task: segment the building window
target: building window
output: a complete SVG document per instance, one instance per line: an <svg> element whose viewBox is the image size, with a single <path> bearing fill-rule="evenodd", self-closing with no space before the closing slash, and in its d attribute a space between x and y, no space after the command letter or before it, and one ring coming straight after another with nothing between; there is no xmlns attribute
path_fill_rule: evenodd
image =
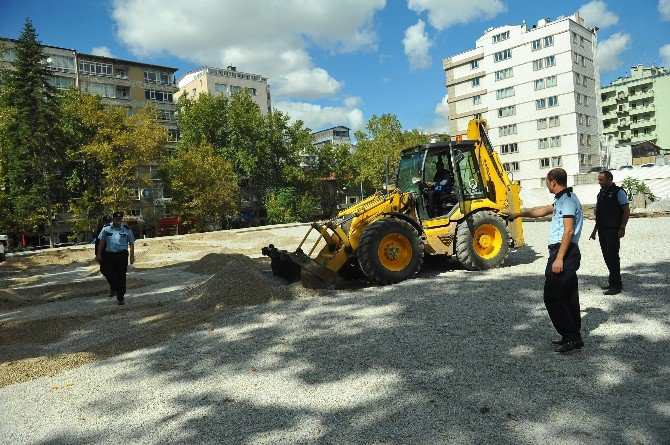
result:
<svg viewBox="0 0 670 445"><path fill-rule="evenodd" d="M47 80L50 85L57 89L61 90L65 90L74 84L74 79L69 77L55 76L49 76Z"/></svg>
<svg viewBox="0 0 670 445"><path fill-rule="evenodd" d="M246 88L246 90L249 94L251 96L256 96L257 94L257 89L255 88Z"/></svg>
<svg viewBox="0 0 670 445"><path fill-rule="evenodd" d="M543 59L533 60L533 69L534 71L541 70L543 67Z"/></svg>
<svg viewBox="0 0 670 445"><path fill-rule="evenodd" d="M230 85L230 93L233 94L238 93L242 91L242 87L234 85Z"/></svg>
<svg viewBox="0 0 670 445"><path fill-rule="evenodd" d="M587 135L586 138L586 144L587 146L591 146L591 135Z"/></svg>
<svg viewBox="0 0 670 445"><path fill-rule="evenodd" d="M513 125L508 125L499 127L499 136L505 136L518 133L517 132L517 125L515 124L511 124Z"/></svg>
<svg viewBox="0 0 670 445"><path fill-rule="evenodd" d="M532 45L532 51L535 51L541 49L542 47L541 39L537 39L537 40L532 41L531 47Z"/></svg>
<svg viewBox="0 0 670 445"><path fill-rule="evenodd" d="M475 113L473 117L475 119L482 119L482 114L480 113Z"/></svg>
<svg viewBox="0 0 670 445"><path fill-rule="evenodd" d="M508 49L501 51L494 54L494 61L497 62L505 60L511 58L511 49Z"/></svg>
<svg viewBox="0 0 670 445"><path fill-rule="evenodd" d="M545 88L544 79L536 79L534 83L534 89L536 90L540 90Z"/></svg>
<svg viewBox="0 0 670 445"><path fill-rule="evenodd" d="M510 35L509 31L506 31L504 32L493 36L492 41L493 39L493 43L496 43L509 39L509 35Z"/></svg>
<svg viewBox="0 0 670 445"><path fill-rule="evenodd" d="M577 33L573 31L572 34L572 39L573 43L578 43L579 41L579 39Z"/></svg>
<svg viewBox="0 0 670 445"><path fill-rule="evenodd" d="M546 86L547 88L556 86L557 84L557 76L550 76L546 78Z"/></svg>
<svg viewBox="0 0 670 445"><path fill-rule="evenodd" d="M472 87L476 87L480 85L480 79L479 77L477 78L472 79L471 84Z"/></svg>
<svg viewBox="0 0 670 445"><path fill-rule="evenodd" d="M519 163L517 162L511 162L509 163L503 163L503 168L504 166L505 171L510 172L519 171Z"/></svg>
<svg viewBox="0 0 670 445"><path fill-rule="evenodd" d="M538 141L538 148L540 149L544 149L548 148L548 138L540 138Z"/></svg>
<svg viewBox="0 0 670 445"><path fill-rule="evenodd" d="M585 120L585 124L586 126L590 126L590 117L587 115L584 116Z"/></svg>
<svg viewBox="0 0 670 445"><path fill-rule="evenodd" d="M548 119L549 121L549 127L557 127L560 125L560 121L559 116L553 116Z"/></svg>
<svg viewBox="0 0 670 445"><path fill-rule="evenodd" d="M510 68L506 68L495 72L495 80L497 81L513 77L513 69L511 66Z"/></svg>
<svg viewBox="0 0 670 445"><path fill-rule="evenodd" d="M548 105L549 107L553 107L558 106L558 97L556 96L552 96L548 98Z"/></svg>
<svg viewBox="0 0 670 445"><path fill-rule="evenodd" d="M547 119L545 118L541 119L538 119L537 122L537 129L539 130L548 128L547 127Z"/></svg>
<svg viewBox="0 0 670 445"><path fill-rule="evenodd" d="M543 43L544 47L546 47L553 46L554 42L553 36L548 36L543 39Z"/></svg>
<svg viewBox="0 0 670 445"><path fill-rule="evenodd" d="M176 115L174 110L160 109L158 109L159 118L160 120L169 121L175 121L176 119Z"/></svg>
<svg viewBox="0 0 670 445"><path fill-rule="evenodd" d="M582 97L581 93L576 93L575 96L576 104L582 104Z"/></svg>
<svg viewBox="0 0 670 445"><path fill-rule="evenodd" d="M172 74L168 72L159 71L155 70L145 69L144 72L144 83L169 84L174 84L174 79Z"/></svg>
<svg viewBox="0 0 670 445"><path fill-rule="evenodd" d="M86 84L86 91L90 92L90 93L98 95L102 97L111 98L115 98L116 89L115 85L90 82Z"/></svg>
<svg viewBox="0 0 670 445"><path fill-rule="evenodd" d="M215 91L224 93L227 92L227 84L215 83Z"/></svg>
<svg viewBox="0 0 670 445"><path fill-rule="evenodd" d="M589 102L589 99L587 95L583 95L583 104L586 106L588 106Z"/></svg>
<svg viewBox="0 0 670 445"><path fill-rule="evenodd" d="M555 66L555 56L551 55L553 56L549 56L544 59L545 61L545 65L546 67Z"/></svg>
<svg viewBox="0 0 670 445"><path fill-rule="evenodd" d="M551 137L551 147L559 147L561 144L561 137L559 136L553 136L555 137Z"/></svg>
<svg viewBox="0 0 670 445"><path fill-rule="evenodd" d="M473 103L473 105L480 105L481 103L481 97L480 95L476 95L472 97Z"/></svg>
<svg viewBox="0 0 670 445"><path fill-rule="evenodd" d="M562 157L560 156L555 156L557 157L552 157L552 166L554 167L558 167L562 166Z"/></svg>
<svg viewBox="0 0 670 445"><path fill-rule="evenodd" d="M179 137L179 133L178 129L168 129L168 137L167 141L170 142L175 142L177 141Z"/></svg>
<svg viewBox="0 0 670 445"><path fill-rule="evenodd" d="M550 159L548 158L541 158L539 161L540 164L540 168L549 168L550 164Z"/></svg>
<svg viewBox="0 0 670 445"><path fill-rule="evenodd" d="M81 74L95 75L102 76L112 76L112 65L106 63L96 62L84 60L79 60L79 70Z"/></svg>
<svg viewBox="0 0 670 445"><path fill-rule="evenodd" d="M471 61L470 64L471 70L473 70L477 69L479 65L478 64L478 60L473 60L475 61Z"/></svg>
<svg viewBox="0 0 670 445"><path fill-rule="evenodd" d="M540 99L536 100L536 109L538 110L546 108L546 99Z"/></svg>
<svg viewBox="0 0 670 445"><path fill-rule="evenodd" d="M496 91L496 95L497 99L502 99L510 97L512 97L515 95L514 91L514 87L508 87L506 88L500 89Z"/></svg>
<svg viewBox="0 0 670 445"><path fill-rule="evenodd" d="M516 110L515 105L511 105L513 106L509 106L498 109L498 117L501 118L515 115L516 114Z"/></svg>
<svg viewBox="0 0 670 445"><path fill-rule="evenodd" d="M505 154L516 153L518 152L518 147L517 143L512 143L508 144L505 144L501 145L500 150L501 154Z"/></svg>

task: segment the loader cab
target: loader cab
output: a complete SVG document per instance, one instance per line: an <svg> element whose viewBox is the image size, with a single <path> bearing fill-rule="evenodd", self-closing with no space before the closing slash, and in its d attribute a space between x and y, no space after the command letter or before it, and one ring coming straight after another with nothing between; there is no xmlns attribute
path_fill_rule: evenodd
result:
<svg viewBox="0 0 670 445"><path fill-rule="evenodd" d="M418 214L421 220L447 217L460 208L462 213L466 214L472 200L486 198L486 191L479 170L479 165L475 152L475 141L464 141L457 143L448 142L423 145L404 150L401 155L396 176L396 187L405 192L412 192L416 197ZM444 169L443 180L437 181L441 164Z"/></svg>

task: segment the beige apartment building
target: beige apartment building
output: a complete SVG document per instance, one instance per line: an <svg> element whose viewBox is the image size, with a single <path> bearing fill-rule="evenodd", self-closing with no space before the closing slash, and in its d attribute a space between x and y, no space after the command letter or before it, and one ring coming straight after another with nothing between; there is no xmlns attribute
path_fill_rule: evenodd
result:
<svg viewBox="0 0 670 445"><path fill-rule="evenodd" d="M175 101L183 95L194 98L200 94L207 92L213 95L219 95L223 94L229 96L237 92L245 90L249 93L254 102L259 106L263 114L271 114L271 100L270 87L266 78L257 74L240 72L232 65L224 69L205 66L186 73L178 82L179 91L175 95Z"/></svg>
<svg viewBox="0 0 670 445"><path fill-rule="evenodd" d="M173 99L177 89L174 75L177 68L82 53L72 49L43 45L45 66L50 73L48 80L51 85L60 90L64 90L74 85L81 90L100 96L103 104L122 107L131 115L148 104L153 104L160 114L160 122L169 131L165 146L169 152L173 151L178 135L177 124L175 115L176 107ZM144 178L142 186L135 186L133 190L135 198L128 217L140 223L145 222L149 223L164 215L163 185L157 175L157 163L141 166L137 176ZM17 40L0 38L0 43L7 49L0 57L0 62L5 66L15 58L14 46ZM66 228L61 228L63 232L67 232Z"/></svg>

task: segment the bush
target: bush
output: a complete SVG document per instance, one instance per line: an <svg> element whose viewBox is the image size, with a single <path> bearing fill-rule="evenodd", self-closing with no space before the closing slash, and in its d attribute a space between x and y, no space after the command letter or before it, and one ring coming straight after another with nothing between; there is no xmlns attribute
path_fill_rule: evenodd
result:
<svg viewBox="0 0 670 445"><path fill-rule="evenodd" d="M299 193L291 186L286 188L282 188L270 194L265 202L267 213L268 222L272 224L278 224L296 222L300 221L303 222L308 221L314 218L318 211L319 205L317 201L307 193Z"/></svg>

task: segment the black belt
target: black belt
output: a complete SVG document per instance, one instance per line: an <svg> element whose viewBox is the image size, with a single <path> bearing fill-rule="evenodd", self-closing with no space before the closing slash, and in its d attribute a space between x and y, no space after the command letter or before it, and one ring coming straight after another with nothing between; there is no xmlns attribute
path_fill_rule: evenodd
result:
<svg viewBox="0 0 670 445"><path fill-rule="evenodd" d="M549 245L548 244L548 249L550 250L560 248L561 243L557 243ZM572 242L570 244L569 242L569 247L570 247L577 244Z"/></svg>

